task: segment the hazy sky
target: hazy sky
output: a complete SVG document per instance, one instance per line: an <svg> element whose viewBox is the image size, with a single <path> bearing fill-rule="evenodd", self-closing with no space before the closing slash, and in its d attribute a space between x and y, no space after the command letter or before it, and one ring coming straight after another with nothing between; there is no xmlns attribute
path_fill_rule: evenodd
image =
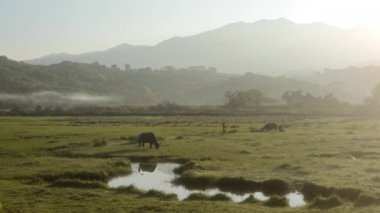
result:
<svg viewBox="0 0 380 213"><path fill-rule="evenodd" d="M322 22L347 28L358 26L371 26L380 27L380 0L0 0L0 55L5 55L13 59L20 60L33 58L52 53L78 53L97 50L103 50L123 43L152 45L174 36L185 36L216 28L229 23L238 21L251 22L261 19L273 19L284 17L298 23Z"/></svg>

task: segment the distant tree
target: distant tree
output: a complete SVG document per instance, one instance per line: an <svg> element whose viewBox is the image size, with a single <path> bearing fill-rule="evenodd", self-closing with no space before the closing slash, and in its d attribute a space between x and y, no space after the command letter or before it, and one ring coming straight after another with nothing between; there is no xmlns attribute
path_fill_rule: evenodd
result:
<svg viewBox="0 0 380 213"><path fill-rule="evenodd" d="M34 110L36 112L40 112L44 109L39 105L37 105Z"/></svg>
<svg viewBox="0 0 380 213"><path fill-rule="evenodd" d="M241 91L233 92L227 91L225 94L226 99L227 97L227 101L226 106L232 108L239 108L250 107L259 106L265 99L263 94L260 90L253 89L246 91Z"/></svg>
<svg viewBox="0 0 380 213"><path fill-rule="evenodd" d="M372 95L365 100L365 105L374 106L379 106L380 104L380 84L378 84L372 89L371 94Z"/></svg>
<svg viewBox="0 0 380 213"><path fill-rule="evenodd" d="M127 71L131 71L132 69L131 65L129 64L125 64L124 67L125 65L125 69L123 70Z"/></svg>
<svg viewBox="0 0 380 213"><path fill-rule="evenodd" d="M329 108L338 107L342 105L335 96L331 93L328 94L322 97L316 97L309 93L304 93L303 91L299 90L297 91L289 91L285 92L282 96L282 98L286 103L288 107L299 108Z"/></svg>
<svg viewBox="0 0 380 213"><path fill-rule="evenodd" d="M161 69L161 70L166 71L174 71L177 69L173 66L166 66L162 68Z"/></svg>
<svg viewBox="0 0 380 213"><path fill-rule="evenodd" d="M285 92L282 96L282 99L286 102L287 106L292 107L300 107L304 105L304 96L303 91L299 90L297 91L289 91Z"/></svg>
<svg viewBox="0 0 380 213"><path fill-rule="evenodd" d="M341 104L335 96L334 97L332 93L330 93L328 94L327 95L323 97L323 102L325 106L333 107L338 106Z"/></svg>

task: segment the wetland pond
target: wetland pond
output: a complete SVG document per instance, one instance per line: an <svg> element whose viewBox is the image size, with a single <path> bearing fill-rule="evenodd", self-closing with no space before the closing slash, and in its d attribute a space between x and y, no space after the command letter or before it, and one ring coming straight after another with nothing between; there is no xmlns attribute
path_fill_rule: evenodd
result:
<svg viewBox="0 0 380 213"><path fill-rule="evenodd" d="M130 186L132 185L139 189L147 191L150 190L155 190L170 194L176 194L179 200L183 200L193 193L202 193L209 196L213 196L217 194L222 193L228 196L235 202L241 202L248 198L251 195L259 201L265 201L271 198L267 196L262 192L256 192L241 194L237 194L229 192L224 192L217 188L202 190L190 190L181 185L177 185L173 184L173 180L177 177L173 170L181 165L174 163L143 164L133 163L131 165L132 169L132 173L126 176L118 177L111 179L108 183L108 187L115 188L123 186ZM300 207L305 205L304 196L300 193L296 191L284 195L288 201L288 205L291 207Z"/></svg>

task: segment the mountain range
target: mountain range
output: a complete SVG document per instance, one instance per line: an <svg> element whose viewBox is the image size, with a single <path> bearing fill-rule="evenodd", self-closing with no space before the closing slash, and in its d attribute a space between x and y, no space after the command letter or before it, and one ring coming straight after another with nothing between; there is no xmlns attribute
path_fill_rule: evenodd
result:
<svg viewBox="0 0 380 213"><path fill-rule="evenodd" d="M336 69L353 65L374 65L380 57L380 31L372 29L365 29L357 28L346 30L321 23L299 24L282 18L275 20L262 20L251 23L238 22L226 25L219 28L191 36L181 37L176 37L164 41L153 46L137 46L126 44L122 44L104 51L98 51L79 54L54 54L26 61L28 63L46 65L68 61L87 63L98 62L107 66L116 65L122 69L127 63L137 68L147 67L160 68L168 65L179 67L185 67L197 65L208 67L215 67L218 71L226 73L242 73L249 72L273 75L285 75L291 73L303 74L316 72L328 68Z"/></svg>

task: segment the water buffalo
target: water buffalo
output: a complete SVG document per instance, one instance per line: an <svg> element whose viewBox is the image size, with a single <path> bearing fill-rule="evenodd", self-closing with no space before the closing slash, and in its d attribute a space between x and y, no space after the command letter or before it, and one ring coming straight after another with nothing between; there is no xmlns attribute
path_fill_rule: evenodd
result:
<svg viewBox="0 0 380 213"><path fill-rule="evenodd" d="M146 163L140 163L139 166L138 171L141 172L154 172L156 168L157 165L156 164Z"/></svg>
<svg viewBox="0 0 380 213"><path fill-rule="evenodd" d="M155 145L156 149L159 149L160 144L158 142L154 134L155 133L149 132L145 133L141 133L138 137L139 148L144 147L145 142L150 144L150 148L152 148L152 145Z"/></svg>

